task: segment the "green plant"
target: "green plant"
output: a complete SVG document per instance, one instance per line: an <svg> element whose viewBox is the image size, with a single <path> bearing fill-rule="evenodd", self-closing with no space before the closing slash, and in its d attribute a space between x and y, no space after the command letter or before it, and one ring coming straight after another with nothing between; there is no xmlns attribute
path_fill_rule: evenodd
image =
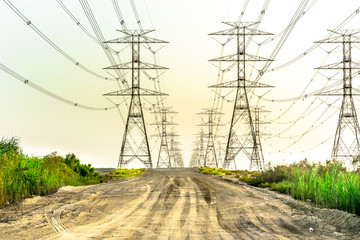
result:
<svg viewBox="0 0 360 240"><path fill-rule="evenodd" d="M272 166L269 164L266 171L253 173L239 177L239 180L243 181L251 185L261 187L268 187L273 190L283 193L290 194L295 198L305 201L310 201L314 204L321 207L335 208L360 215L360 176L359 172L347 172L343 163L334 160L328 161L324 164L319 163L315 164L309 164L306 159L296 163L286 165Z"/></svg>
<svg viewBox="0 0 360 240"><path fill-rule="evenodd" d="M79 159L73 154L68 154L65 158L59 155L55 152L43 157L30 157L23 154L17 138L5 139L0 140L0 206L8 202L15 203L24 198L35 195L43 195L51 193L55 191L60 187L66 185L75 185L94 184L105 181L89 164L81 164Z"/></svg>
<svg viewBox="0 0 360 240"><path fill-rule="evenodd" d="M2 155L6 153L12 152L19 153L21 152L20 143L19 139L15 137L13 137L9 139L3 138L0 141L0 155Z"/></svg>

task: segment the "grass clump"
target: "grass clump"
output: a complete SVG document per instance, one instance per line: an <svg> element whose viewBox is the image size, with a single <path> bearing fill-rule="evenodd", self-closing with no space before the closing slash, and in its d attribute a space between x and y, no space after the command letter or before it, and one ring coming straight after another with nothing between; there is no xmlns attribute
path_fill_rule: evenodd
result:
<svg viewBox="0 0 360 240"><path fill-rule="evenodd" d="M101 177L90 164L81 164L79 159L73 154L68 154L64 157L60 156L55 153L50 154L44 157L31 157L23 154L17 138L5 139L0 140L0 206L8 202L15 203L27 197L35 195L44 195L53 192L62 186L69 185L78 185L93 184L103 182Z"/></svg>
<svg viewBox="0 0 360 240"><path fill-rule="evenodd" d="M289 165L283 165L272 167L269 165L265 171L239 177L240 180L257 187L266 187L279 192L292 195L296 199L307 201L311 200L316 206L338 209L360 215L360 177L359 172L347 172L343 164L337 161L327 161L325 165L321 164L311 164L305 160Z"/></svg>
<svg viewBox="0 0 360 240"><path fill-rule="evenodd" d="M136 176L137 175L142 174L145 170L144 168L136 169L128 169L124 168L126 169L114 169L109 171L105 173L108 178L113 179L127 178Z"/></svg>
<svg viewBox="0 0 360 240"><path fill-rule="evenodd" d="M200 169L199 167L199 171L203 173L203 174L216 175L233 175L233 171L227 170L220 168L201 167Z"/></svg>

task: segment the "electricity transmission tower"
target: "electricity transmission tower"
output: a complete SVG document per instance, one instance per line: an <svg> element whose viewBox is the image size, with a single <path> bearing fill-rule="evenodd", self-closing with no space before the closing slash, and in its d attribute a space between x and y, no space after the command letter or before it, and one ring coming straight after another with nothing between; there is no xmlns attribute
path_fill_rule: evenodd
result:
<svg viewBox="0 0 360 240"><path fill-rule="evenodd" d="M155 114L160 114L161 118L161 122L155 123L153 124L156 125L161 126L161 137L160 135L161 140L159 153L157 163L157 168L163 168L161 167L170 168L172 167L171 160L172 160L171 153L169 145L169 141L168 137L171 135L167 133L167 126L171 125L175 125L175 123L167 121L167 114L175 114L176 112L170 110L170 108L162 108L157 111L152 112Z"/></svg>
<svg viewBox="0 0 360 240"><path fill-rule="evenodd" d="M199 152L199 148L198 144L199 145L198 141L195 141L194 143L196 147L192 150L192 152L189 166L192 167L199 167L200 165Z"/></svg>
<svg viewBox="0 0 360 240"><path fill-rule="evenodd" d="M261 162L260 161L261 165L256 165L257 168L261 170L264 165L264 159L261 142L261 138L259 138L263 135L260 132L260 125L263 124L268 124L268 122L262 122L260 119L260 113L265 112L269 112L261 109L257 107L254 109L254 124L256 139L256 143L259 150ZM257 164L260 162L258 162L254 161L256 162L251 162L251 164ZM254 167L251 165L250 168Z"/></svg>
<svg viewBox="0 0 360 240"><path fill-rule="evenodd" d="M218 167L218 160L215 147L214 141L215 137L213 133L213 127L216 126L221 126L221 124L217 123L214 122L214 115L218 115L223 113L218 112L214 109L205 109L205 111L197 114L202 115L207 115L208 117L208 121L200 125L208 127L208 131L206 135L207 140L207 144L205 154L203 159L204 165L204 166L209 167Z"/></svg>
<svg viewBox="0 0 360 240"><path fill-rule="evenodd" d="M142 62L140 58L141 44L168 43L145 35L155 30L118 30L125 35L124 37L108 41L105 43L131 44L132 58L130 62L120 64L104 68L109 69L117 70L121 69L126 70L131 70L132 74L132 84L131 88L108 93L103 96L130 96L130 102L126 124L122 142L121 150L118 164L118 168L122 168L135 159L137 159L147 167L152 168L152 163L145 123L141 100L141 96L156 96L167 95L156 91L145 89L140 87L140 71L167 69L167 68L148 63Z"/></svg>
<svg viewBox="0 0 360 240"><path fill-rule="evenodd" d="M179 135L173 132L171 132L169 136L170 138L170 150L171 162L173 163L173 167L175 168L179 166L178 158L179 154L181 151L180 147L179 149L180 142L176 139Z"/></svg>
<svg viewBox="0 0 360 240"><path fill-rule="evenodd" d="M241 151L250 161L250 166L257 166L258 170L262 170L264 162L260 140L257 136L253 118L252 110L250 106L248 94L251 89L256 88L267 88L272 86L252 81L246 79L246 65L250 62L258 62L260 61L267 62L272 60L264 58L246 53L246 37L258 35L272 35L272 34L251 28L251 27L259 23L253 22L223 22L232 27L229 29L213 33L208 35L221 36L232 36L236 38L237 44L237 52L234 54L210 60L211 61L216 61L233 62L236 64L237 72L236 80L215 85L210 87L223 88L236 88L236 95L226 149L223 167L228 170L232 162L235 166L235 158Z"/></svg>
<svg viewBox="0 0 360 240"><path fill-rule="evenodd" d="M179 148L180 142L173 139L172 137L171 150L173 158L173 167L175 168L180 167L184 167L184 163L182 154L181 153L181 149Z"/></svg>
<svg viewBox="0 0 360 240"><path fill-rule="evenodd" d="M318 43L333 43L342 45L342 61L340 62L319 67L316 69L329 69L342 70L343 74L343 85L341 89L337 89L324 92L319 95L332 96L342 96L342 102L335 136L333 146L331 157L332 159L341 160L353 160L353 158L360 155L360 142L359 144L360 130L353 98L354 95L359 95L358 89L353 89L352 84L352 69L360 69L360 67L352 61L352 43L360 43L359 38L354 36L360 32L360 30L341 30L339 31L330 31L337 35L336 36L317 42Z"/></svg>
<svg viewBox="0 0 360 240"><path fill-rule="evenodd" d="M199 133L195 134L199 140L197 142L195 157L194 163L195 165L193 166L204 166L204 140L205 134L202 128Z"/></svg>

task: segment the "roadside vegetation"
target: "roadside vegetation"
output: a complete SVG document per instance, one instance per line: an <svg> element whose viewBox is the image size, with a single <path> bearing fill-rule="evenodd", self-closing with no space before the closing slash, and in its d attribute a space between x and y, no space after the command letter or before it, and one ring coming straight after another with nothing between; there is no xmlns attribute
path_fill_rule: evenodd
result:
<svg viewBox="0 0 360 240"><path fill-rule="evenodd" d="M268 165L265 171L261 172L239 172L233 171L234 176L250 185L258 187L266 187L284 194L288 194L297 199L310 202L316 206L337 209L360 215L360 171L348 172L342 163L335 161L328 161L324 164L310 164L306 159L300 162L287 165L282 165L274 166Z"/></svg>
<svg viewBox="0 0 360 240"><path fill-rule="evenodd" d="M114 179L133 176L141 173L145 170L131 169L112 170L109 174L101 174L94 169L90 164L81 164L79 159L73 154L68 154L64 157L59 155L55 152L43 157L28 156L22 153L18 138L4 139L0 139L0 206L11 203L16 203L25 198L37 195L44 195L55 192L59 188L66 185L76 186L94 184L105 182L110 179Z"/></svg>
<svg viewBox="0 0 360 240"><path fill-rule="evenodd" d="M144 172L146 170L143 168L139 168L141 169L114 169L107 171L102 171L101 173L105 178L106 179L114 179L112 180L123 178L128 178L133 177L140 174Z"/></svg>
<svg viewBox="0 0 360 240"><path fill-rule="evenodd" d="M202 167L198 169L204 174L215 175L233 175L233 171L229 170L225 170L221 168L214 168L206 167Z"/></svg>
<svg viewBox="0 0 360 240"><path fill-rule="evenodd" d="M211 175L232 175L238 178L241 176L254 174L259 173L258 171L240 170L227 170L220 168L202 167L200 167L199 170L201 173Z"/></svg>

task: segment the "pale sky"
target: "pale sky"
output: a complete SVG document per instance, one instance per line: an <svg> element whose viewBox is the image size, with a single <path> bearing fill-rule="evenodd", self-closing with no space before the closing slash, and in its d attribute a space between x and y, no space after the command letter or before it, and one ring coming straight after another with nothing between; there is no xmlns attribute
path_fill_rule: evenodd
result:
<svg viewBox="0 0 360 240"><path fill-rule="evenodd" d="M151 36L171 42L157 54L158 64L170 68L161 77L162 91L171 95L165 101L166 105L179 113L174 119L178 124L177 130L186 165L189 160L201 119L195 114L211 106L214 95L208 86L216 84L218 69L207 60L220 57L220 45L207 34L229 28L221 21L237 21L246 0L185 0L177 1L155 0L134 0L144 29L157 29ZM0 94L1 114L0 135L5 137L18 136L24 151L28 155L45 155L54 151L64 154L73 152L85 163L90 163L96 167L117 167L124 125L117 110L94 111L77 108L52 99L33 89L0 70ZM305 90L304 94L316 91L326 84L326 78L316 71L314 67L341 61L341 47L337 48L327 59L327 52L336 47L335 45L322 45L323 49L318 48L297 61L279 70L266 73L260 81L275 87L263 97L275 101L261 101L259 105L272 112L266 114L264 121L277 123L267 124L263 130L267 134L262 141L265 161L280 162L284 160L290 162L307 158L313 161L323 161L330 158L338 116L338 108L342 102L339 98L309 97L303 100L281 102L277 100L295 98ZM10 9L4 1L0 1L1 42L0 47L0 62L23 77L48 90L65 98L89 106L104 107L113 105L101 95L118 89L117 84L94 76L74 65L50 46ZM110 76L102 69L111 65L100 46L87 36L62 9L57 1L35 0L31 1L11 0L18 10L59 47L74 59L98 74ZM335 28L360 6L357 0L315 0L306 2L315 4L297 23L269 69L276 67L288 62L303 53L328 34L327 29ZM271 0L258 29L275 34L286 28L299 5L303 1ZM105 38L108 40L123 36L115 29L121 29L111 1L87 0ZM79 1L62 0L64 4L85 28L94 34ZM250 0L242 20L255 22L261 11L265 0ZM130 29L136 29L137 25L129 0L118 0L126 25ZM233 102L224 102L222 122L226 125L219 130L223 136L228 134ZM269 58L280 37L260 48L258 55ZM149 135L155 134L155 128L149 124L155 122L153 114L146 112L145 119L148 124ZM360 19L358 14L342 28L347 29L359 28ZM150 137L153 162L157 159L159 142ZM255 43L263 42L266 38L257 36L247 50L254 55L258 49ZM225 46L224 55L235 53L236 49L232 42ZM225 81L236 80L235 71L230 71L224 77ZM152 55L142 48L142 58L151 63ZM142 75L142 86L149 88L154 85ZM359 62L359 49L354 47L352 60ZM129 52L126 48L120 55L124 61L129 61ZM337 72L321 71L328 78ZM126 117L127 108L122 104L120 110ZM305 115L295 124L291 123L300 117L307 108ZM359 88L358 77L354 81L354 87ZM225 99L232 100L235 95L230 93ZM260 90L254 93L262 96L266 91ZM323 101L329 104L335 102L329 110ZM126 46L113 46L117 51ZM284 139L273 137L280 133ZM252 103L256 104L258 98L254 97ZM341 72L334 78L341 79ZM359 106L360 102L355 99L355 105ZM223 43L225 38L216 38ZM333 79L328 85L337 82ZM248 159L243 162L248 166ZM119 103L123 100L113 99ZM127 76L130 82L130 72ZM295 138L304 135L301 139Z"/></svg>

